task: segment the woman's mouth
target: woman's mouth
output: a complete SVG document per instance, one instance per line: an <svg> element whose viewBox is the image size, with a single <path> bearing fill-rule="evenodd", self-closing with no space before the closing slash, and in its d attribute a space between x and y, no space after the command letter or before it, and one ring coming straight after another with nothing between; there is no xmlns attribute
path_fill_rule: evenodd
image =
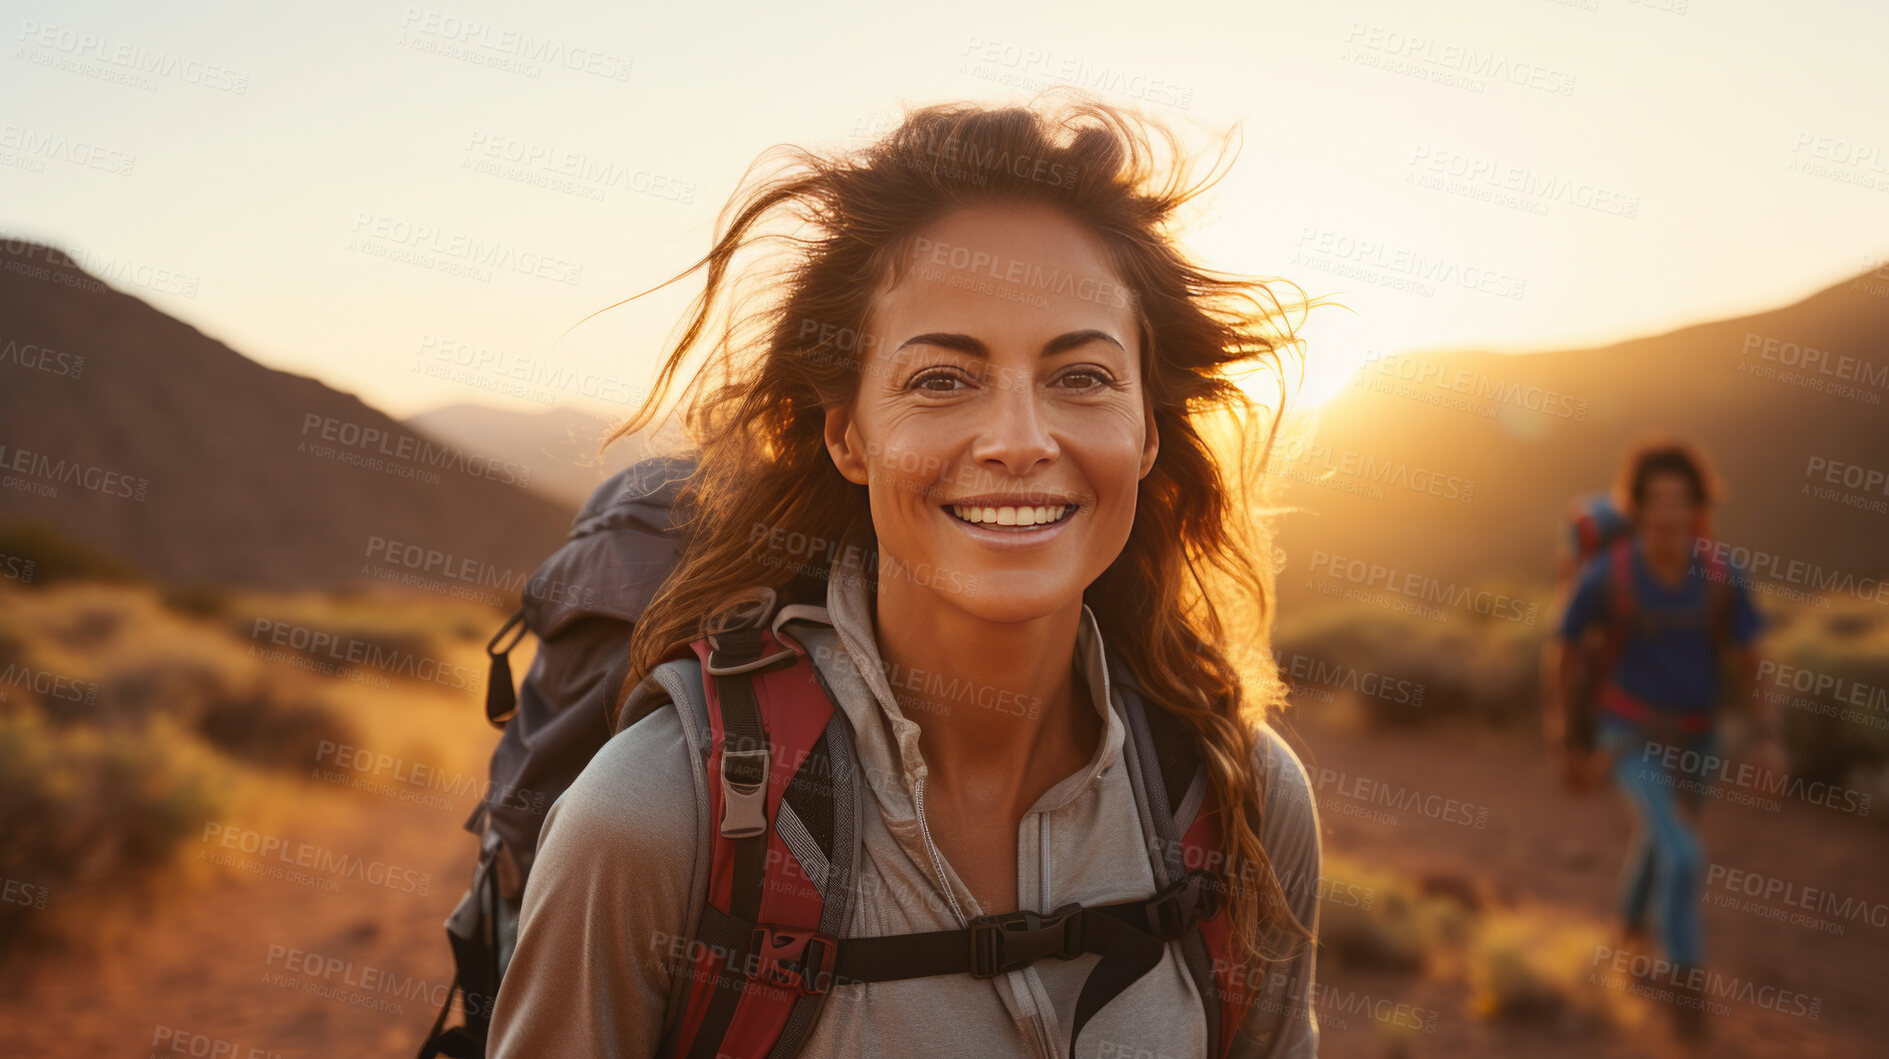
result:
<svg viewBox="0 0 1889 1059"><path fill-rule="evenodd" d="M1052 504L1033 505L946 504L945 509L959 521L991 531L1027 531L1059 524L1071 517L1078 508L1075 504L1056 503Z"/></svg>

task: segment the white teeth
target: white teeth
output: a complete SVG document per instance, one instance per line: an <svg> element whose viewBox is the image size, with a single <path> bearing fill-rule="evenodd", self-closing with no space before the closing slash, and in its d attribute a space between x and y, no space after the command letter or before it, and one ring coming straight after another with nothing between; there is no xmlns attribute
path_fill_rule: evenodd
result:
<svg viewBox="0 0 1889 1059"><path fill-rule="evenodd" d="M978 524L1026 527L1041 524L1051 523L1061 519L1068 509L1066 505L1010 506L1004 507L951 505L952 512L963 520Z"/></svg>

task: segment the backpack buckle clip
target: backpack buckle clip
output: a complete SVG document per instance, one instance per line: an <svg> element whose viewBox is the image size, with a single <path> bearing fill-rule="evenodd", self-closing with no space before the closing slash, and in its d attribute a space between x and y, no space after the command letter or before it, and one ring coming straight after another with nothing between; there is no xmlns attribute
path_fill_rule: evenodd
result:
<svg viewBox="0 0 1889 1059"><path fill-rule="evenodd" d="M796 659L801 652L786 644L779 644L783 649L767 653L770 621L778 612L778 598L774 590L765 586L757 586L732 594L704 619L702 633L710 648L704 669L710 676L731 676L768 669L783 661Z"/></svg>
<svg viewBox="0 0 1889 1059"><path fill-rule="evenodd" d="M765 800L770 764L769 749L764 746L757 749L739 750L723 748L720 765L720 778L723 804L719 832L723 838L741 838L757 836L766 833ZM731 762L737 767L744 778L738 780L731 775Z"/></svg>
<svg viewBox="0 0 1889 1059"><path fill-rule="evenodd" d="M763 924L755 926L750 950L758 959L753 977L784 988L794 989L804 995L825 993L833 983L837 944L830 936L814 931Z"/></svg>
<svg viewBox="0 0 1889 1059"><path fill-rule="evenodd" d="M1197 922L1213 918L1219 911L1219 894L1212 874L1201 870L1195 870L1178 879L1150 900L1145 906L1151 934L1165 942L1182 938Z"/></svg>
<svg viewBox="0 0 1889 1059"><path fill-rule="evenodd" d="M1046 914L1030 910L975 917L969 925L973 977L987 978L1026 966L1038 959L1053 956L1067 960L1082 955L1081 914L1084 910L1079 903L1070 903Z"/></svg>

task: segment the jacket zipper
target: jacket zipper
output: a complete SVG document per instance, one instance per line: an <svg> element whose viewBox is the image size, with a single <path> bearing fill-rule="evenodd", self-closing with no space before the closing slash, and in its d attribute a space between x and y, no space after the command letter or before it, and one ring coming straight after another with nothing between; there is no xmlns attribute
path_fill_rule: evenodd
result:
<svg viewBox="0 0 1889 1059"><path fill-rule="evenodd" d="M947 878L940 854L932 840L923 810L923 792L928 775L920 777L914 790L915 808L922 838L938 878L953 911L961 925L967 924L968 920L956 900ZM1046 1025L1039 1012L1031 1021L1034 1027L1038 1056L1054 1056L1058 1053L1055 1045L1049 1038ZM1012 989L1027 988L1018 985L1015 972L1011 972ZM1033 990L1030 995L1033 1004L1041 1005Z"/></svg>
<svg viewBox="0 0 1889 1059"><path fill-rule="evenodd" d="M940 885L944 891L948 901L961 926L968 922L955 898L955 894L950 886L940 854L932 840L923 809L923 792L928 775L920 777L915 787L915 809L923 841L930 857Z"/></svg>

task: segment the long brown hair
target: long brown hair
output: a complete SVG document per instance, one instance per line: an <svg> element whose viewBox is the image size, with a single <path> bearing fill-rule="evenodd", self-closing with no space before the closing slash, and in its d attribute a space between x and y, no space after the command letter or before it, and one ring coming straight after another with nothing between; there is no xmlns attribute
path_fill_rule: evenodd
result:
<svg viewBox="0 0 1889 1059"><path fill-rule="evenodd" d="M654 422L678 376L702 353L680 401L687 438L700 460L680 493L691 543L635 627L631 664L618 703L659 664L699 635L702 616L736 590L765 584L788 598L826 563L780 562L782 548L757 547L757 536L783 532L812 560L851 546L876 554L867 490L841 476L823 440L824 410L855 399L873 295L902 273L915 232L953 209L1000 202L1049 202L1097 234L1138 309L1144 383L1161 446L1151 471L1140 481L1131 536L1119 557L1084 593L1108 645L1156 707L1181 718L1199 733L1212 790L1223 807L1224 864L1237 866L1227 890L1235 958L1249 967L1286 956L1267 941L1310 937L1289 912L1259 839L1261 782L1252 765L1257 726L1284 705L1284 688L1268 645L1275 566L1264 507L1265 467L1286 393L1281 352L1297 344L1284 307L1262 281L1214 273L1190 261L1172 241L1179 209L1224 175L1188 185L1188 167L1175 133L1133 112L1054 88L1025 105L938 104L909 111L898 126L862 149L824 154L782 144L762 154L720 217L712 251L671 283L706 265L707 281L644 403L604 444ZM1280 404L1270 408L1247 397L1238 376L1253 368L1278 376ZM777 252L738 270L738 256Z"/></svg>

